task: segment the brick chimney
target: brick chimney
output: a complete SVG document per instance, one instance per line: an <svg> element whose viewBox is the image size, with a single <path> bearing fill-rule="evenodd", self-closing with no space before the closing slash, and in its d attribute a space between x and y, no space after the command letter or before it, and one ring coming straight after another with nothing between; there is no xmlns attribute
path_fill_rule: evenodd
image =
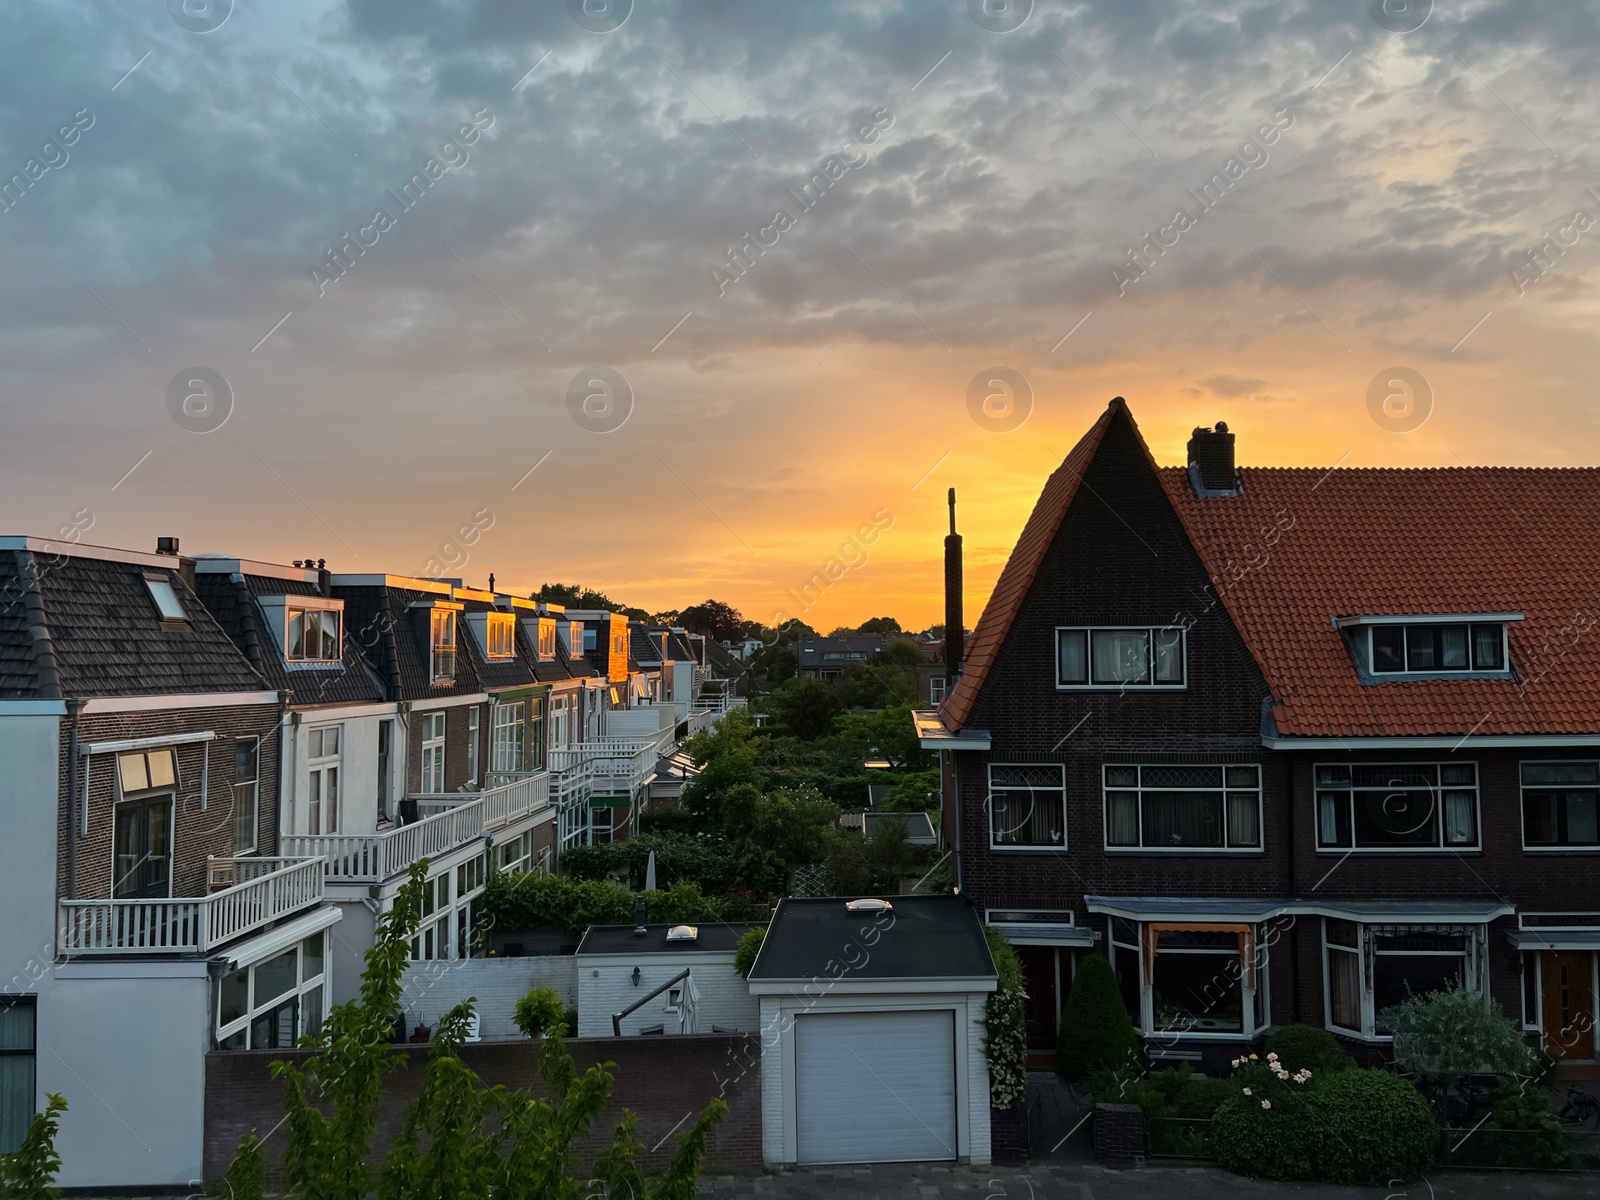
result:
<svg viewBox="0 0 1600 1200"><path fill-rule="evenodd" d="M1240 494L1242 490L1235 466L1235 435L1229 431L1225 422L1218 422L1214 429L1195 428L1187 446L1188 469L1191 485L1198 496L1228 496Z"/></svg>
<svg viewBox="0 0 1600 1200"><path fill-rule="evenodd" d="M949 488L948 495L950 532L945 540L945 615L944 656L947 692L954 684L959 673L964 649L963 584L962 537L956 531L956 494L954 488Z"/></svg>

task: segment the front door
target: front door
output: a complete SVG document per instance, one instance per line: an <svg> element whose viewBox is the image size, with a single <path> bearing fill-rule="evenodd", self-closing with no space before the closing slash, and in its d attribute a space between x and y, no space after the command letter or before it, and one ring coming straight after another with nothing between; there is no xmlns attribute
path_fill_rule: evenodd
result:
<svg viewBox="0 0 1600 1200"><path fill-rule="evenodd" d="M171 836L172 800L170 795L124 802L116 806L114 822L114 868L113 897L117 899L165 898L171 895Z"/></svg>
<svg viewBox="0 0 1600 1200"><path fill-rule="evenodd" d="M1057 948L1028 945L1014 947L1022 969L1024 985L1027 995L1025 1013L1028 1050L1054 1052L1057 1038Z"/></svg>
<svg viewBox="0 0 1600 1200"><path fill-rule="evenodd" d="M1543 1024L1546 1044L1550 1051L1563 1059L1592 1060L1595 1056L1594 1007L1594 955L1592 951L1548 951L1541 955L1542 963Z"/></svg>

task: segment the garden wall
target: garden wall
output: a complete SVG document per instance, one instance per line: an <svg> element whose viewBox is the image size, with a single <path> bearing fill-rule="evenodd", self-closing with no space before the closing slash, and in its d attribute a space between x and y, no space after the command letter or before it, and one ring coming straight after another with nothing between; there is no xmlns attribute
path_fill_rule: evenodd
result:
<svg viewBox="0 0 1600 1200"><path fill-rule="evenodd" d="M574 1147L583 1163L589 1162L608 1145L625 1108L637 1114L638 1136L647 1148L638 1161L646 1171L663 1168L676 1146L676 1138L713 1097L723 1097L730 1112L709 1140L705 1174L761 1174L760 1037L751 1033L654 1037L575 1039L566 1043L580 1072L598 1061L613 1061L616 1082L605 1115L593 1125L590 1138ZM241 1135L254 1129L263 1134L269 1192L281 1181L281 1158L284 1148L282 1083L272 1078L270 1064L279 1059L304 1060L307 1051L212 1052L206 1057L204 1171L206 1179L217 1179L226 1168ZM484 1042L463 1046L461 1058L488 1085L502 1084L545 1094L537 1069L542 1042L523 1039L512 1042ZM387 1077L372 1148L373 1162L382 1159L403 1121L405 1108L419 1087L429 1046L395 1046L393 1053L406 1057L406 1065Z"/></svg>
<svg viewBox="0 0 1600 1200"><path fill-rule="evenodd" d="M402 978L401 1010L406 1018L408 1034L419 1023L435 1029L441 1016L463 1001L476 996L481 1038L488 1040L516 1039L522 1036L512 1021L515 1003L536 985L548 985L562 994L568 1007L577 1007L575 957L569 954L522 957L498 957L452 961L416 962L407 967Z"/></svg>

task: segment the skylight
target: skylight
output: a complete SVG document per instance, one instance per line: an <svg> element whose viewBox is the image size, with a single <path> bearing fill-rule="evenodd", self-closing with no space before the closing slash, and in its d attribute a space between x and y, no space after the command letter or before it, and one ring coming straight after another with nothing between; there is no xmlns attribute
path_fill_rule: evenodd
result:
<svg viewBox="0 0 1600 1200"><path fill-rule="evenodd" d="M163 620L188 620L187 614L176 594L171 582L163 577L146 577L145 582Z"/></svg>

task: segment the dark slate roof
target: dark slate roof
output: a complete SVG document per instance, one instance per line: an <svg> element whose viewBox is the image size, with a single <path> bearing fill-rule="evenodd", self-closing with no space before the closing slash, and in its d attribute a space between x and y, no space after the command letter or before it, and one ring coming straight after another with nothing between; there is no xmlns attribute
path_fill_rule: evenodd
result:
<svg viewBox="0 0 1600 1200"><path fill-rule="evenodd" d="M379 677L359 653L346 616L343 641L343 661L338 667L318 666L290 669L256 599L264 596L297 595L317 596L322 594L314 582L256 575L239 575L222 572L203 572L196 576L196 593L248 661L274 688L292 691L291 705L341 704L383 701L384 695ZM252 637L259 657L250 658Z"/></svg>
<svg viewBox="0 0 1600 1200"><path fill-rule="evenodd" d="M889 896L892 913L849 912L844 898L782 898L749 979L773 981L808 980L816 978L867 981L943 979L993 980L996 974L976 909L968 897L952 896Z"/></svg>
<svg viewBox="0 0 1600 1200"><path fill-rule="evenodd" d="M592 926L587 930L577 950L577 954L684 953L732 952L743 935L753 929L762 928L758 923L699 923L697 940L693 942L667 942L666 932L675 926L663 924L647 925L645 936L635 937L633 925Z"/></svg>
<svg viewBox="0 0 1600 1200"><path fill-rule="evenodd" d="M631 659L642 665L659 666L662 661L659 639L653 636L650 628L641 624L629 622L630 655Z"/></svg>
<svg viewBox="0 0 1600 1200"><path fill-rule="evenodd" d="M429 636L427 612L409 607L416 601L450 600L449 596L388 585L343 585L334 583L334 596L345 600L346 628L362 652L370 655L380 679L388 686L392 666L398 678L398 699L415 700L446 696L469 695L482 691L473 656L461 643L472 636L468 630L458 627L456 676L452 682L436 684L431 679ZM396 658L390 662L391 647Z"/></svg>
<svg viewBox="0 0 1600 1200"><path fill-rule="evenodd" d="M471 657L473 669L483 690L496 691L528 686L538 681L533 660L536 647L531 647L522 628L521 619L516 620L515 656L510 659L487 660L475 635L465 619L467 614L506 611L487 601L462 598L463 611L457 634L458 658L465 654ZM521 614L512 609L512 616L520 618Z"/></svg>
<svg viewBox="0 0 1600 1200"><path fill-rule="evenodd" d="M29 628L30 573L37 578L37 599L48 635L60 695L80 697L154 695L269 690L269 684L254 669L180 576L176 565L164 571L189 620L164 626L143 578L151 568L137 563L17 550L0 553L0 696L17 698L47 696L50 667Z"/></svg>

